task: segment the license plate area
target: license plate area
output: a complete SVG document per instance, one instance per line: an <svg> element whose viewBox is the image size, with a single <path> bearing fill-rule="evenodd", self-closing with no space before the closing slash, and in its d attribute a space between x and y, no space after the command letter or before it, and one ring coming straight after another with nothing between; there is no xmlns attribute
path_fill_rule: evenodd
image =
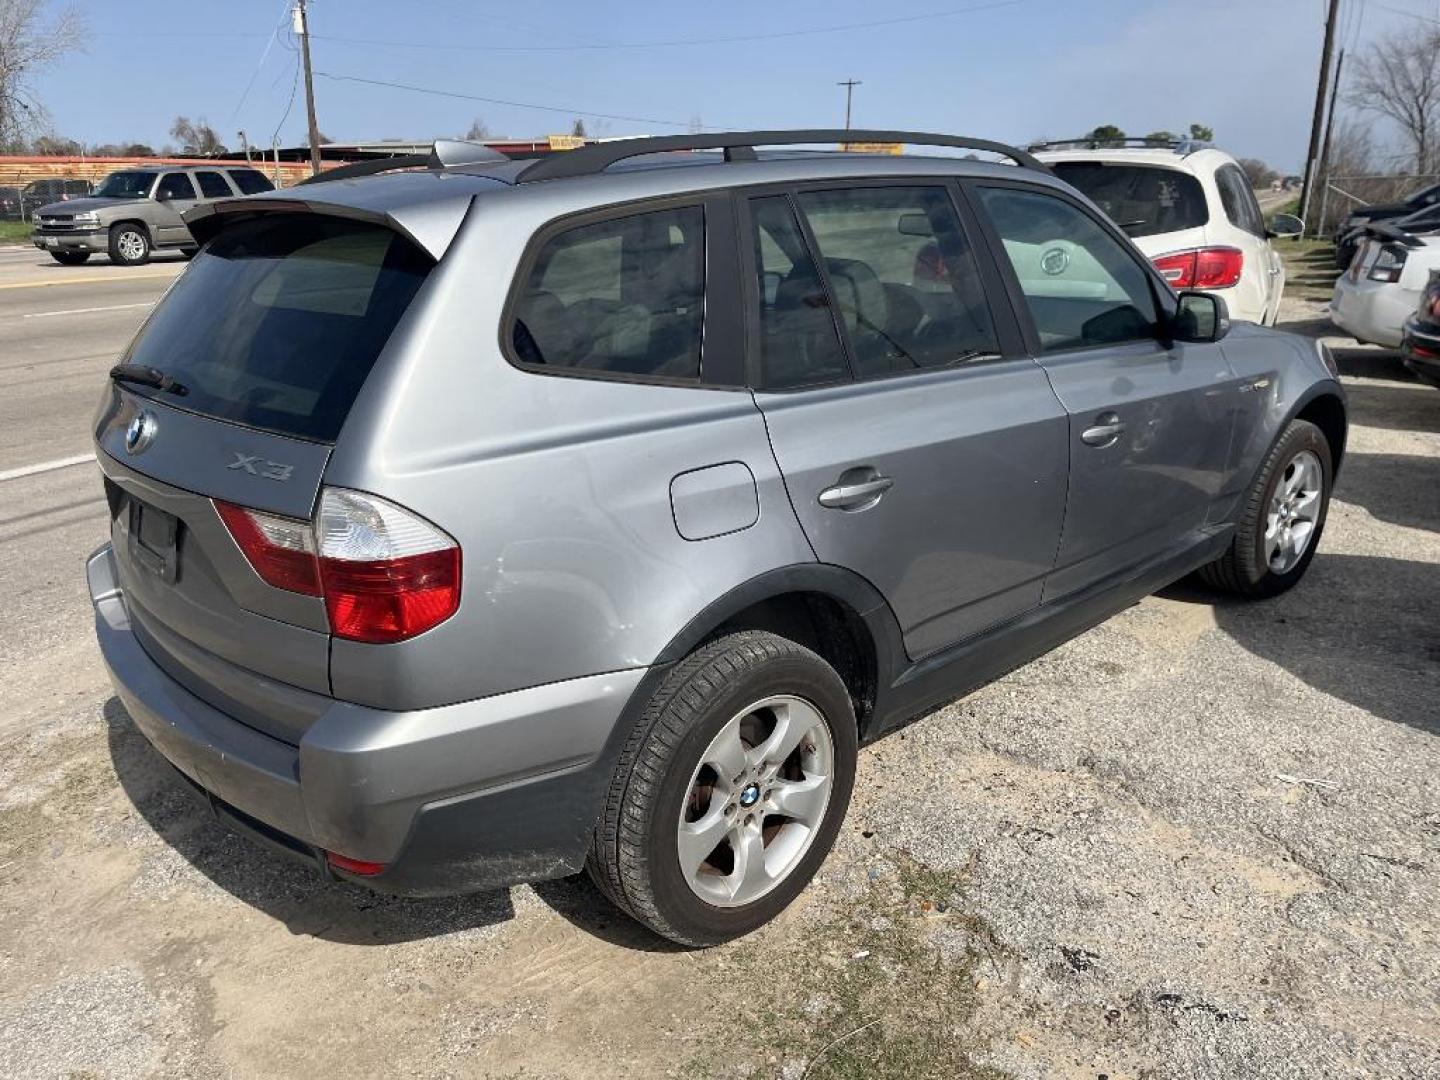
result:
<svg viewBox="0 0 1440 1080"><path fill-rule="evenodd" d="M128 499L129 548L134 563L169 584L176 582L178 568L178 543L180 526L177 517L133 498Z"/></svg>

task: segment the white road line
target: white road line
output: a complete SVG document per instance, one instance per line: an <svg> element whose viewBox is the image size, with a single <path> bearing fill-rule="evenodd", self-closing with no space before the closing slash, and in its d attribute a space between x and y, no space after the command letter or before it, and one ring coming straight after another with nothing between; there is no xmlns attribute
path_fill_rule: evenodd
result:
<svg viewBox="0 0 1440 1080"><path fill-rule="evenodd" d="M30 465L4 471L0 471L0 482L12 480L87 463L94 460L94 453L84 454Z"/></svg>
<svg viewBox="0 0 1440 1080"><path fill-rule="evenodd" d="M132 309L153 307L153 301L136 303L62 310L22 314L22 319L71 315Z"/></svg>

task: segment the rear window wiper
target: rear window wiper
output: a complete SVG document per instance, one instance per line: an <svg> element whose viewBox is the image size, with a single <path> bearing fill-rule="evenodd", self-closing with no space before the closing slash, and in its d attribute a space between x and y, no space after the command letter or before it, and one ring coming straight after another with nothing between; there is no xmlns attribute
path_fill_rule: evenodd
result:
<svg viewBox="0 0 1440 1080"><path fill-rule="evenodd" d="M153 387L162 391L182 396L188 393L188 388L176 380L153 367L138 364L122 363L112 367L109 374L111 379L118 382L128 382Z"/></svg>

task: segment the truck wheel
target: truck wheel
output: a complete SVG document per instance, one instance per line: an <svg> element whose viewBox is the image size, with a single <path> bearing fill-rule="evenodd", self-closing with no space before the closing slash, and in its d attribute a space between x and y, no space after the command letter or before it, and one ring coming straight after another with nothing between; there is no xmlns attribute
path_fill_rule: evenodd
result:
<svg viewBox="0 0 1440 1080"><path fill-rule="evenodd" d="M675 666L652 697L622 753L592 843L587 869L601 890L622 909L664 937L691 947L717 944L748 933L776 916L803 890L831 848L849 803L855 772L858 729L849 693L836 671L810 649L770 633L746 630L709 642Z"/></svg>
<svg viewBox="0 0 1440 1080"><path fill-rule="evenodd" d="M55 261L63 265L72 266L84 264L90 257L90 252L53 251L49 253Z"/></svg>
<svg viewBox="0 0 1440 1080"><path fill-rule="evenodd" d="M1199 570L1200 580L1219 590L1249 598L1268 598L1287 590L1300 581L1315 553L1325 522L1333 477L1333 465L1328 441L1318 427L1304 420L1293 420L1271 450L1243 504L1232 545L1221 558Z"/></svg>
<svg viewBox="0 0 1440 1080"><path fill-rule="evenodd" d="M149 237L143 227L132 223L121 223L112 227L109 234L108 252L110 261L115 265L136 266L142 265L150 261L151 245Z"/></svg>

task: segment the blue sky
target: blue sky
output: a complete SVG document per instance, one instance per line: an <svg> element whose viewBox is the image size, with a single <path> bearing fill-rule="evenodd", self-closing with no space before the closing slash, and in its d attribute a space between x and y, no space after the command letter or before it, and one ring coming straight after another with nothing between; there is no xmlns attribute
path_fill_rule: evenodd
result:
<svg viewBox="0 0 1440 1080"><path fill-rule="evenodd" d="M480 116L496 135L531 136L566 130L576 114L609 113L632 119L585 118L590 131L611 135L681 131L697 116L707 128L840 126L845 97L836 80L856 78L854 124L954 132L1013 141L1080 134L1099 123L1115 123L1134 135L1201 122L1215 128L1217 142L1238 156L1258 156L1289 172L1301 167L1312 107L1323 19L1323 0L811 0L693 4L636 0L623 4L541 0L525 5L447 0L312 0L313 55L317 71L559 108L558 113L317 77L316 94L321 130L339 141L457 134ZM91 142L140 140L160 146L176 113L205 118L233 146L242 127L254 143L299 143L305 131L301 96L286 115L296 68L286 0L79 0L92 32L85 52L64 59L36 82L57 133ZM1354 44L1396 26L1420 26L1391 9L1439 15L1432 0L1342 0L1344 39ZM758 40L642 48L609 47L629 43L742 37L784 35ZM799 32L879 21L887 24L821 33Z"/></svg>

